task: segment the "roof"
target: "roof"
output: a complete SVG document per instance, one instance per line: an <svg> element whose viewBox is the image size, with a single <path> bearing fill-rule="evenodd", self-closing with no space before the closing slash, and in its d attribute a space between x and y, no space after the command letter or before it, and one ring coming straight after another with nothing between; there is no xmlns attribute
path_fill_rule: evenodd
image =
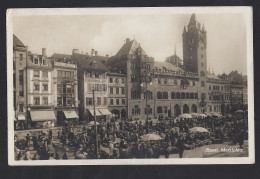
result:
<svg viewBox="0 0 260 179"><path fill-rule="evenodd" d="M71 55L63 54L54 53L50 58L57 59L70 59L71 57Z"/></svg>
<svg viewBox="0 0 260 179"><path fill-rule="evenodd" d="M99 70L106 71L108 70L106 66L106 61L107 57L101 56L93 56L81 54L73 54L72 57L73 60L76 60L77 63L79 68L89 69L94 70Z"/></svg>
<svg viewBox="0 0 260 179"><path fill-rule="evenodd" d="M13 46L25 47L25 45L19 40L21 39L18 39L13 33Z"/></svg>
<svg viewBox="0 0 260 179"><path fill-rule="evenodd" d="M207 76L209 79L220 80L222 80L220 78L216 76L211 74L207 74Z"/></svg>
<svg viewBox="0 0 260 179"><path fill-rule="evenodd" d="M135 39L133 40L128 42L123 45L120 50L119 50L115 56L119 57L123 55L130 54L135 54L133 53L137 50L136 49L140 47L141 51L142 51L142 55L147 55L145 51L141 48L140 44L138 44L138 43Z"/></svg>
<svg viewBox="0 0 260 179"><path fill-rule="evenodd" d="M185 71L180 68L170 63L166 62L155 61L154 64L154 68L157 69L165 69L175 71Z"/></svg>

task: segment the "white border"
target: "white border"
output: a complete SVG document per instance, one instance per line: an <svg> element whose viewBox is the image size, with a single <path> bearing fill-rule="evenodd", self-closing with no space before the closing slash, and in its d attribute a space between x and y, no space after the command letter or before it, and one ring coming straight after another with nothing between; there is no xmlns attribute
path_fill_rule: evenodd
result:
<svg viewBox="0 0 260 179"><path fill-rule="evenodd" d="M61 8L53 9L10 9L6 11L7 19L7 85L8 93L7 97L8 109L8 161L9 165L145 165L180 164L253 164L255 161L255 151L254 128L254 99L253 66L253 28L252 7L158 7L147 7L145 8L84 8L59 9ZM9 116L14 116L12 109L13 109L13 96L12 92L13 86L13 39L13 16L20 16L63 15L128 15L132 14L134 15L157 14L187 14L187 13L210 14L243 14L246 19L247 25L247 64L248 86L248 102L249 138L248 142L249 146L249 157L227 158L186 158L178 159L180 158L166 159L114 159L82 160L55 160L39 161L41 160L33 161L15 161L14 158L14 119Z"/></svg>

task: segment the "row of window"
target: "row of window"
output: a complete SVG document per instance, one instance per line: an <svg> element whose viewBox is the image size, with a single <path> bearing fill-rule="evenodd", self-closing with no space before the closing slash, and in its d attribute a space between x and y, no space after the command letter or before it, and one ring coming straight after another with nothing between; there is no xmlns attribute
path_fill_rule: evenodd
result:
<svg viewBox="0 0 260 179"><path fill-rule="evenodd" d="M34 105L38 105L43 104L44 105L48 105L48 97L42 97L42 104L41 101L40 97L34 97L33 103Z"/></svg>
<svg viewBox="0 0 260 179"><path fill-rule="evenodd" d="M209 90L219 90L227 92L229 92L230 88L227 86L226 86L222 87L224 86L212 85L213 86L209 85Z"/></svg>
<svg viewBox="0 0 260 179"><path fill-rule="evenodd" d="M209 100L219 101L222 100L222 101L225 100L230 100L229 95L209 95Z"/></svg>
<svg viewBox="0 0 260 179"><path fill-rule="evenodd" d="M101 79L102 77L102 79L106 78L106 73L104 72L92 71L88 71L86 75L86 78L96 78Z"/></svg>
<svg viewBox="0 0 260 179"><path fill-rule="evenodd" d="M131 64L130 68L133 69L141 69L139 68L150 70L150 65L144 62L139 63L141 62L131 62Z"/></svg>
<svg viewBox="0 0 260 179"><path fill-rule="evenodd" d="M47 65L47 60L45 59L41 59L41 60L37 58L34 58L33 60L33 64L38 65Z"/></svg>
<svg viewBox="0 0 260 179"><path fill-rule="evenodd" d="M107 97L103 97L103 101L101 97L96 97L95 100L95 104L98 105L107 105ZM86 105L93 105L93 98L91 97L86 97Z"/></svg>
<svg viewBox="0 0 260 179"><path fill-rule="evenodd" d="M40 70L34 70L34 77L40 77ZM42 78L48 78L48 71L42 71Z"/></svg>
<svg viewBox="0 0 260 179"><path fill-rule="evenodd" d="M190 93L186 92L188 93L181 92L183 93L177 92L171 92L171 99L198 99L198 93L194 93L192 92ZM168 96L168 92L157 92L157 99L166 99L170 98ZM202 93L202 94L206 95L203 93Z"/></svg>
<svg viewBox="0 0 260 179"><path fill-rule="evenodd" d="M34 83L34 86L33 91L39 91L40 89L40 87L39 83ZM42 91L48 91L48 84L42 84Z"/></svg>
<svg viewBox="0 0 260 179"><path fill-rule="evenodd" d="M57 105L60 106L72 106L74 102L74 98L72 97L57 97Z"/></svg>
<svg viewBox="0 0 260 179"><path fill-rule="evenodd" d="M126 104L126 100L125 99L121 99L121 103L120 104L120 99L110 99L110 105L125 105Z"/></svg>
<svg viewBox="0 0 260 179"><path fill-rule="evenodd" d="M64 71L58 70L57 72L57 76L58 78L69 79L73 79L74 77L74 72L72 71Z"/></svg>
<svg viewBox="0 0 260 179"><path fill-rule="evenodd" d="M125 88L123 87L110 87L110 94L125 94Z"/></svg>
<svg viewBox="0 0 260 179"><path fill-rule="evenodd" d="M109 79L109 83L120 83L124 84L125 83L125 79L123 78L114 78L110 77Z"/></svg>
<svg viewBox="0 0 260 179"><path fill-rule="evenodd" d="M170 84L170 80L165 78L165 79L158 78L158 84ZM176 85L181 85L182 84L184 80L179 80L176 79L172 80L173 84ZM195 81L191 81L191 84L189 80L185 80L187 81L187 85L190 86L195 86Z"/></svg>
<svg viewBox="0 0 260 179"><path fill-rule="evenodd" d="M102 92L106 92L107 90L107 85L103 84L93 84L89 83L88 86L88 90L89 92L93 90L94 89L96 91Z"/></svg>
<svg viewBox="0 0 260 179"><path fill-rule="evenodd" d="M67 84L57 84L57 93L59 94L74 93L74 85L70 83L65 83Z"/></svg>

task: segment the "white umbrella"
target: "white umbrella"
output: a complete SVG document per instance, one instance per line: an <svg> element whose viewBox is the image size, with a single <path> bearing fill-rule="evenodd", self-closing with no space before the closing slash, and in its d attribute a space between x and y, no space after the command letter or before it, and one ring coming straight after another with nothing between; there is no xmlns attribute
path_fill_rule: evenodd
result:
<svg viewBox="0 0 260 179"><path fill-rule="evenodd" d="M93 126L94 125L94 121L92 121L88 123L89 126ZM96 121L96 125L99 125L98 121L97 123Z"/></svg>
<svg viewBox="0 0 260 179"><path fill-rule="evenodd" d="M178 117L187 118L193 118L191 114L185 113L181 115Z"/></svg>
<svg viewBox="0 0 260 179"><path fill-rule="evenodd" d="M202 127L194 127L190 129L190 132L208 132L208 130Z"/></svg>
<svg viewBox="0 0 260 179"><path fill-rule="evenodd" d="M158 140L162 140L163 139L159 136L155 134L147 134L142 136L141 135L141 140L144 141Z"/></svg>

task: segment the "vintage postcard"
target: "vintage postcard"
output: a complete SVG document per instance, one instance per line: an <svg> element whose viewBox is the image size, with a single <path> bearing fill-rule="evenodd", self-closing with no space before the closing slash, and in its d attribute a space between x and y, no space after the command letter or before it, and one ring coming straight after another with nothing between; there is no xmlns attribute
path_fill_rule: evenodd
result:
<svg viewBox="0 0 260 179"><path fill-rule="evenodd" d="M6 14L7 18L8 122L8 155L9 165L102 165L193 164L251 164L255 162L254 126L253 37L252 7L160 7L158 8L87 8L55 9L9 9Z"/></svg>

